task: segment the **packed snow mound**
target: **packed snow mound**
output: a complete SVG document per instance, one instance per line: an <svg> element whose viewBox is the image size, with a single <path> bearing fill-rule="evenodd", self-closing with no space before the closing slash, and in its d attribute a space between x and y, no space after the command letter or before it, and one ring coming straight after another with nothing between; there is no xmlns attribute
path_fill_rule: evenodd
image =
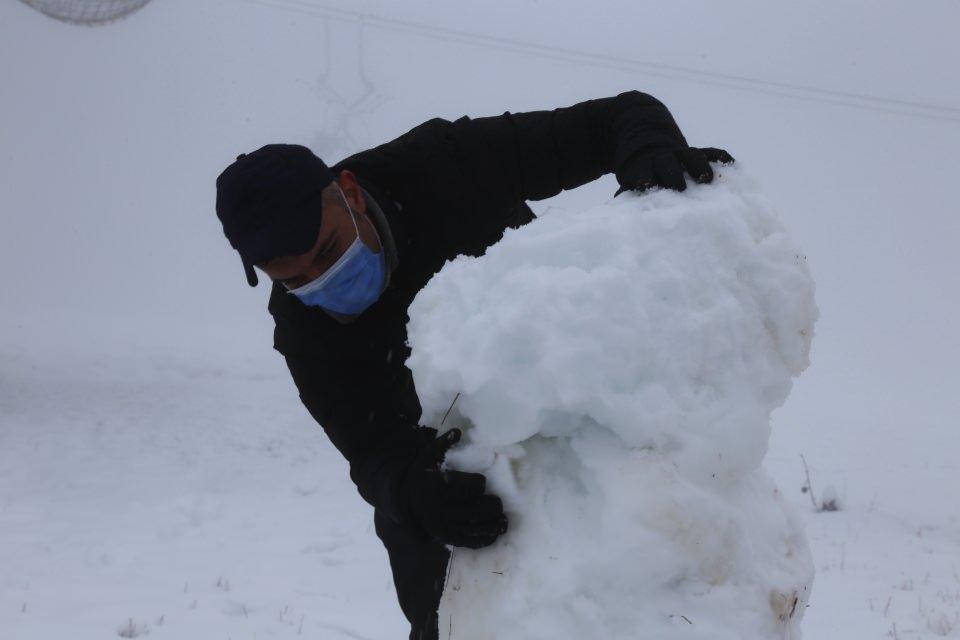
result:
<svg viewBox="0 0 960 640"><path fill-rule="evenodd" d="M796 638L814 572L803 531L761 465L768 443L771 412L786 400L793 378L806 368L817 311L807 264L753 181L736 168L722 168L714 185L692 186L685 192L656 191L643 195L626 194L588 212L554 212L507 234L481 258L461 257L447 264L418 296L410 309L411 366L427 423L436 425L458 393L456 408L443 426L464 428L464 445L447 456L448 467L487 474L489 491L502 497L510 517L511 531L488 550L455 550L440 610L441 637L462 640L742 638Z"/></svg>

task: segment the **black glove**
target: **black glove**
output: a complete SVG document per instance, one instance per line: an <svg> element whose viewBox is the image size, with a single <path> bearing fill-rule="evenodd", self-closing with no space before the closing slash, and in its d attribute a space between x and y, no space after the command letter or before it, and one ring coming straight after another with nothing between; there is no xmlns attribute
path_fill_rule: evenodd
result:
<svg viewBox="0 0 960 640"><path fill-rule="evenodd" d="M453 429L423 447L406 472L401 487L401 494L406 503L408 516L429 535L445 544L476 549L490 545L507 530L507 520L499 497L485 494L486 478L481 474L439 470L447 450L461 439L460 429Z"/></svg>
<svg viewBox="0 0 960 640"><path fill-rule="evenodd" d="M719 162L724 165L734 163L734 158L725 150L714 148L679 147L675 149L639 152L630 157L615 174L620 186L615 196L627 190L643 191L654 186L658 186L681 191L686 189L684 170L698 183L711 183L714 175L709 162Z"/></svg>

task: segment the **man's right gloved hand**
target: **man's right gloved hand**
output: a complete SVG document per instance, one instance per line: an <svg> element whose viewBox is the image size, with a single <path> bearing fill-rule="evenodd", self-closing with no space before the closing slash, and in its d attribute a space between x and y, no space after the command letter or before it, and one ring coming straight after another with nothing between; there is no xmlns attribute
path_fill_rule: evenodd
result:
<svg viewBox="0 0 960 640"><path fill-rule="evenodd" d="M499 497L485 494L486 478L481 474L440 470L446 451L461 439L460 429L452 429L423 447L405 473L401 490L410 518L431 536L444 543L454 546L477 548L488 546L507 530L507 520Z"/></svg>
<svg viewBox="0 0 960 640"><path fill-rule="evenodd" d="M643 191L656 186L682 191L687 188L684 172L688 173L696 183L704 184L711 183L715 177L710 163L715 162L725 165L734 164L734 159L726 150L714 148L699 148L687 147L681 136L676 147L656 150L644 150L630 157L626 163L615 173L620 186L615 196L627 190Z"/></svg>

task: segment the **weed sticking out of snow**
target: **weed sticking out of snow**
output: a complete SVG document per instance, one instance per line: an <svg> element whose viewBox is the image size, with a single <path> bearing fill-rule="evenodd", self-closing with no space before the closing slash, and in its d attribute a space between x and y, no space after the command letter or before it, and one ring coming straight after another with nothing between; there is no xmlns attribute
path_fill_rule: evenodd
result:
<svg viewBox="0 0 960 640"><path fill-rule="evenodd" d="M135 623L131 617L127 622L125 626L118 630L117 635L122 638L135 638L149 634L149 629L147 625Z"/></svg>

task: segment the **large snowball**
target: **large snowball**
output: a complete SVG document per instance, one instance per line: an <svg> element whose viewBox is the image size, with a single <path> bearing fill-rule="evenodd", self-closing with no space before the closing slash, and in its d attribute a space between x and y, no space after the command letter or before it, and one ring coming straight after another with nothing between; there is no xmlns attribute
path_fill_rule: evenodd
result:
<svg viewBox="0 0 960 640"><path fill-rule="evenodd" d="M482 258L462 257L447 264L414 301L410 311L411 367L428 423L436 425L456 395L461 395L446 425L465 429L465 445L447 457L450 468L486 473L489 490L504 498L512 529L495 546L479 551L455 549L441 607L441 637L458 640L775 639L796 637L814 571L803 532L761 465L768 445L770 413L787 399L792 379L806 367L817 312L806 262L751 181L738 170L724 168L713 186L692 186L683 194L660 190L643 196L627 194L585 213L554 212L508 234Z"/></svg>

